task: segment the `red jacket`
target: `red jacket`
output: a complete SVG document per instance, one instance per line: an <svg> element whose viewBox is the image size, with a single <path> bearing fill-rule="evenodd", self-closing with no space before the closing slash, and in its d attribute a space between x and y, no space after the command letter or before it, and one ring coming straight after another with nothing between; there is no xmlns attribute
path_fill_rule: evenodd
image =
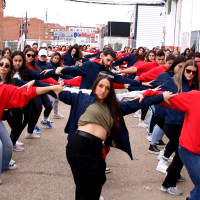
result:
<svg viewBox="0 0 200 200"><path fill-rule="evenodd" d="M137 67L137 72L146 72L154 68L155 67L159 66L158 65L156 61L151 61L153 62L147 62L144 64Z"/></svg>
<svg viewBox="0 0 200 200"><path fill-rule="evenodd" d="M161 104L170 108L179 110L183 112L185 112L185 116L184 120L183 125L179 139L181 146L191 152L196 154L200 154L200 135L199 128L200 110L200 106L199 102L200 96L200 91L195 90L191 90L193 91L180 93L178 95L170 99L169 98L170 105L166 103L161 103ZM144 96L148 96L148 92L151 96L156 95L161 93L159 91L153 92L155 91L146 91L145 94L143 93Z"/></svg>
<svg viewBox="0 0 200 200"><path fill-rule="evenodd" d="M158 75L166 71L167 69L165 65L160 65L162 66L155 67L147 72L143 74L139 77L138 76L137 81L148 82L153 80L157 78Z"/></svg>
<svg viewBox="0 0 200 200"><path fill-rule="evenodd" d="M27 87L21 89L17 89L18 87L11 85L4 84L0 84L0 97L1 101L0 108L0 120L5 109L18 108L23 107L32 99L37 96L36 87L31 87L27 93Z"/></svg>
<svg viewBox="0 0 200 200"><path fill-rule="evenodd" d="M81 84L82 77L80 76L72 79L70 79L64 80L64 84L67 85L69 85L79 87ZM114 88L117 89L124 89L124 85L119 83L112 83L114 84Z"/></svg>

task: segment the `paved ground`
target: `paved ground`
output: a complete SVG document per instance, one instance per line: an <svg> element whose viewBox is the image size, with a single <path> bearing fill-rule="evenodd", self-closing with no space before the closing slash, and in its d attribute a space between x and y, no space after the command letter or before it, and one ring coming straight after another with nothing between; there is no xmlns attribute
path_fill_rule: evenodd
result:
<svg viewBox="0 0 200 200"><path fill-rule="evenodd" d="M67 143L67 135L63 132L69 113L70 107L61 103L59 105L59 112L65 116L65 119L54 119L50 116L53 121L53 129L49 129L43 128L38 122L38 126L42 129L41 139L25 139L24 136L25 130L19 139L25 143L25 152L13 152L13 158L17 163L19 169L13 170L8 170L2 173L2 179L3 183L0 187L0 200L47 200L73 200L75 187L69 165L68 165L65 154L65 147ZM173 199L178 200L183 200L189 195L189 191L194 187L185 168L182 169L182 174L186 177L187 181L183 183L178 183L178 187L183 191L183 195L179 196L174 196L160 191L160 187L164 179L165 175L155 170L158 162L157 156L147 152L150 143L145 138L147 133L146 129L137 127L138 118L134 118L132 114L125 117L126 124L130 134L130 138L134 160L132 162L126 153L112 148L107 158L107 166L111 169L111 173L107 175L107 181L103 188L102 195L105 200L162 200L169 200ZM148 187L152 189L150 190L143 188ZM167 142L166 137L163 141Z"/></svg>

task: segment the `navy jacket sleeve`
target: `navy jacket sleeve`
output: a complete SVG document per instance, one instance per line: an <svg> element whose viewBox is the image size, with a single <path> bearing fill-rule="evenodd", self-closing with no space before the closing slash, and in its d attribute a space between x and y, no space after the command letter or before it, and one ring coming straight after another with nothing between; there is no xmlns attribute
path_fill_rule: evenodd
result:
<svg viewBox="0 0 200 200"><path fill-rule="evenodd" d="M82 66L78 66L78 65L74 67L66 67L60 72L65 75L78 76L84 76L87 72L88 70L84 62Z"/></svg>
<svg viewBox="0 0 200 200"><path fill-rule="evenodd" d="M60 92L59 96L59 100L65 103L65 104L72 105L78 95L77 93L72 93L69 91L62 91L64 92Z"/></svg>
<svg viewBox="0 0 200 200"><path fill-rule="evenodd" d="M130 91L137 91L140 90L138 91L144 90L151 89L154 87L146 86L137 86L131 85L133 86L129 86L128 89Z"/></svg>
<svg viewBox="0 0 200 200"><path fill-rule="evenodd" d="M78 60L82 60L82 62L85 62L90 60L87 58L81 58Z"/></svg>
<svg viewBox="0 0 200 200"><path fill-rule="evenodd" d="M14 77L15 81L15 85L20 87L26 84L27 83L29 82L27 81L25 81L15 78Z"/></svg>
<svg viewBox="0 0 200 200"><path fill-rule="evenodd" d="M129 55L121 58L117 60L113 63L113 66L117 66L123 64L124 61L128 61L129 62L131 58L130 53Z"/></svg>
<svg viewBox="0 0 200 200"><path fill-rule="evenodd" d="M129 78L124 77L120 75L118 75L110 71L109 72L110 74L114 76L114 82L124 84L128 84L128 83L132 85L139 85L139 86L143 83L141 81L137 81Z"/></svg>
<svg viewBox="0 0 200 200"><path fill-rule="evenodd" d="M55 76L55 70L52 70L47 73L46 74L45 76L43 72L43 74L39 74L42 72L40 71L38 71L30 70L29 76L30 78L30 80L36 79L39 80L46 79L53 76L54 74Z"/></svg>
<svg viewBox="0 0 200 200"><path fill-rule="evenodd" d="M90 54L84 57L87 58L95 57L99 54L98 53L94 54Z"/></svg>
<svg viewBox="0 0 200 200"><path fill-rule="evenodd" d="M139 109L147 107L151 105L160 103L164 101L163 94L161 94L151 97L147 97L143 99L142 103L139 103L139 99L133 101L121 102L120 103L121 111L123 116L126 115L130 114L138 110Z"/></svg>

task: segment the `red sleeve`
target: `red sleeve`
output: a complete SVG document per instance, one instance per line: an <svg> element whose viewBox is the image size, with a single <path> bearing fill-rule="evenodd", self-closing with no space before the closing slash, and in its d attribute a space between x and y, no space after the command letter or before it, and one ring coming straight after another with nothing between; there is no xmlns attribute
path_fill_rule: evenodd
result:
<svg viewBox="0 0 200 200"><path fill-rule="evenodd" d="M113 83L114 87L114 89L124 89L124 84L117 83Z"/></svg>
<svg viewBox="0 0 200 200"><path fill-rule="evenodd" d="M198 109L197 104L198 106L199 92L200 91L196 91L192 90L193 91L180 93L178 95L174 97L169 99L169 101L171 105L168 104L164 102L160 104L166 106L170 108L179 110L185 112L186 112L192 108L192 106L196 106L197 110ZM193 102L191 105L191 100L193 100Z"/></svg>
<svg viewBox="0 0 200 200"><path fill-rule="evenodd" d="M150 89L147 90L141 94L145 97L156 96L156 95L161 94L164 92L162 91L157 91L149 90Z"/></svg>
<svg viewBox="0 0 200 200"><path fill-rule="evenodd" d="M8 109L15 108L24 107L29 101L30 100L37 96L36 88L38 87L30 87L29 91L27 93L27 87L25 87L21 89L16 89L19 87L15 87L11 92L9 96L9 99L7 101L6 107L4 108Z"/></svg>
<svg viewBox="0 0 200 200"><path fill-rule="evenodd" d="M51 78L49 78L45 79L39 80L45 83L57 85L59 85L59 84L55 79Z"/></svg>
<svg viewBox="0 0 200 200"><path fill-rule="evenodd" d="M76 78L65 80L64 79L64 84L67 85L69 85L79 87L81 84L82 77L78 77Z"/></svg>

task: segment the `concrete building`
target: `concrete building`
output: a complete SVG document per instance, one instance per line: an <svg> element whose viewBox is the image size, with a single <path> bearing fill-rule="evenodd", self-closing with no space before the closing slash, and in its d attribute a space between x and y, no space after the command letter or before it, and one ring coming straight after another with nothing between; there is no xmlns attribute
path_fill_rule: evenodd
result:
<svg viewBox="0 0 200 200"><path fill-rule="evenodd" d="M165 0L165 13L163 13L165 16L165 26L164 31L165 35L165 39L164 43L166 48L174 49L178 49L182 52L183 52L185 48L189 47L190 48L195 42L195 51L199 51L200 49L199 45L200 45L199 41L200 37L200 32L199 13L200 1L198 0Z"/></svg>

